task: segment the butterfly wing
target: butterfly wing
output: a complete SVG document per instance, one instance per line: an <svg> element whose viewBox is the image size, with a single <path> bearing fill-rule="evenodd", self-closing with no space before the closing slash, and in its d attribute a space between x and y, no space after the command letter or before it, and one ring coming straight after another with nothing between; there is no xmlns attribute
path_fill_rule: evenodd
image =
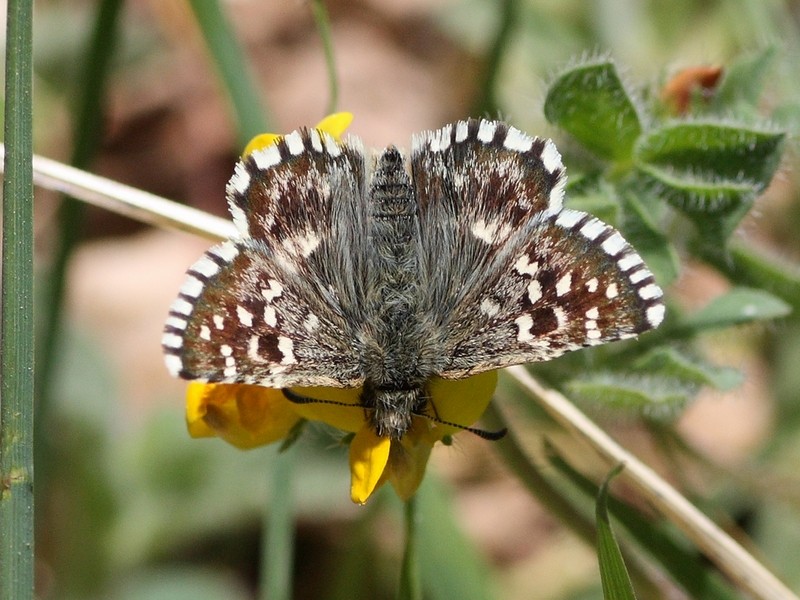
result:
<svg viewBox="0 0 800 600"><path fill-rule="evenodd" d="M187 278L168 315L162 344L168 369L176 376L214 382L258 384L273 387L306 386L356 387L362 383L358 358L353 351L353 316L360 314L364 271L364 169L364 155L356 139L342 145L317 130L299 130L238 163L227 189L230 208L241 237L211 248L187 273Z"/></svg>
<svg viewBox="0 0 800 600"><path fill-rule="evenodd" d="M469 120L417 137L412 148L412 171L418 195L422 233L422 289L426 296L424 306L442 340L443 363L437 374L446 378L458 378L500 367L555 358L567 351L632 336L659 325L664 313L660 290L639 256L616 230L588 214L561 208L565 177L559 155L551 141L531 137L500 122Z"/></svg>

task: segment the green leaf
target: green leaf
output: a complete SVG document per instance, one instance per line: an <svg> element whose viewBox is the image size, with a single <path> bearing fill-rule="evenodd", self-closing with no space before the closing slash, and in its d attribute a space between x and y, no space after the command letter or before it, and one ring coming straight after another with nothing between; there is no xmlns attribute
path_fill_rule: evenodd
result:
<svg viewBox="0 0 800 600"><path fill-rule="evenodd" d="M695 392L695 387L686 385L674 378L651 375L645 376L608 372L589 375L585 378L569 381L565 386L568 395L579 401L622 410L631 410L644 413L653 418L668 418L675 414L676 410L684 406Z"/></svg>
<svg viewBox="0 0 800 600"><path fill-rule="evenodd" d="M625 160L631 157L634 145L642 130L641 121L632 97L625 88L614 64L606 59L577 65L560 74L549 87L544 106L545 115L548 121L564 129L590 150L602 158L612 160Z"/></svg>
<svg viewBox="0 0 800 600"><path fill-rule="evenodd" d="M679 260L677 254L667 238L659 229L653 218L652 213L642 200L631 193L624 193L623 198L623 204L625 208L625 218L622 229L627 240L641 255L661 286L667 286L677 278L679 271Z"/></svg>
<svg viewBox="0 0 800 600"><path fill-rule="evenodd" d="M727 255L723 255L718 252L703 252L703 259L712 264L723 272L734 281L743 285L762 288L778 296L783 300L792 305L795 310L800 310L800 269L794 264L788 263L783 257L767 255L756 249L740 245L732 245Z"/></svg>
<svg viewBox="0 0 800 600"><path fill-rule="evenodd" d="M714 299L702 309L689 316L684 318L678 327L690 329L696 331L707 329L727 327L759 320L775 319L788 315L791 311L791 307L781 299L765 291L761 290L740 287Z"/></svg>
<svg viewBox="0 0 800 600"><path fill-rule="evenodd" d="M634 369L668 377L672 377L691 385L709 385L721 390L730 390L742 384L744 378L741 372L729 367L722 367L711 365L696 357L689 357L670 347L659 347L647 353L634 363Z"/></svg>
<svg viewBox="0 0 800 600"><path fill-rule="evenodd" d="M607 508L608 489L610 481L623 470L624 465L619 464L610 472L601 486L598 494L596 506L597 540L597 552L604 598L611 600L635 600L636 596L622 555L611 526Z"/></svg>
<svg viewBox="0 0 800 600"><path fill-rule="evenodd" d="M661 167L662 169L694 174L695 178L709 182L719 181L748 182L754 185L757 191L763 190L770 182L780 162L785 134L774 130L715 122L675 122L647 132L640 138L635 148L635 156L638 164Z"/></svg>
<svg viewBox="0 0 800 600"><path fill-rule="evenodd" d="M640 165L635 178L639 185L650 194L658 195L669 204L680 210L696 224L698 230L702 232L705 240L711 247L717 248L724 247L729 237L752 206L758 192L758 187L750 181L735 181L716 179L707 179L687 171L679 171L647 165Z"/></svg>

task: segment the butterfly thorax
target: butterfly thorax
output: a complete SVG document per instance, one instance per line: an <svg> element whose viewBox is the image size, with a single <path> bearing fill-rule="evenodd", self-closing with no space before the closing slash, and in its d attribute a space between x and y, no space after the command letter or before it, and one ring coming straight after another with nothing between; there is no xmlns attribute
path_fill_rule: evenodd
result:
<svg viewBox="0 0 800 600"><path fill-rule="evenodd" d="M367 409L374 428L379 435L400 438L410 427L412 414L420 410L425 402L424 385L433 373L431 361L425 359L426 335L421 322L420 298L419 231L417 202L402 154L394 147L389 147L377 158L368 200L370 209L369 230L370 260L367 267L366 304L368 317L362 330L361 358L365 381L362 403Z"/></svg>

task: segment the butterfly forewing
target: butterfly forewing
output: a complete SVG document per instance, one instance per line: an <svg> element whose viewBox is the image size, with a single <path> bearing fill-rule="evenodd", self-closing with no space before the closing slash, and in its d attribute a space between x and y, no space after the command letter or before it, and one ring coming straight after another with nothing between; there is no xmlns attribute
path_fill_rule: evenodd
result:
<svg viewBox="0 0 800 600"><path fill-rule="evenodd" d="M362 309L365 234L357 228L365 225L363 189L364 155L359 145L340 144L320 132L301 130L283 138L279 143L256 152L239 163L227 189L230 207L241 237L213 248L189 270L181 292L171 309L162 344L170 371L184 378L223 382L252 383L275 387L298 386L358 386L361 381L359 358L353 354L356 317Z"/></svg>

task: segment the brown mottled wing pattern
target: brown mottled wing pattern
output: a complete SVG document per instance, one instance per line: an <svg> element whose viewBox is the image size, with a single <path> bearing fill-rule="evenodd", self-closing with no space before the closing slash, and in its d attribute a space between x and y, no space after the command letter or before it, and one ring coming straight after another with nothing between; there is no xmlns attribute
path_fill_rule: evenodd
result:
<svg viewBox="0 0 800 600"><path fill-rule="evenodd" d="M420 209L423 307L442 357L438 375L447 378L459 378L502 366L551 359L571 350L634 336L659 324L664 316L661 291L641 259L616 230L587 214L561 208L565 177L559 154L551 141L531 137L500 122L469 120L415 138L410 161Z"/></svg>
<svg viewBox="0 0 800 600"><path fill-rule="evenodd" d="M356 387L362 383L360 364L353 352L354 318L362 312L366 232L358 230L365 224L364 154L357 142L341 144L317 130L301 130L283 137L277 144L257 151L238 163L227 189L230 208L241 237L214 247L189 269L184 285L170 311L162 341L168 368L176 376L204 381L258 384L273 387L304 386Z"/></svg>

